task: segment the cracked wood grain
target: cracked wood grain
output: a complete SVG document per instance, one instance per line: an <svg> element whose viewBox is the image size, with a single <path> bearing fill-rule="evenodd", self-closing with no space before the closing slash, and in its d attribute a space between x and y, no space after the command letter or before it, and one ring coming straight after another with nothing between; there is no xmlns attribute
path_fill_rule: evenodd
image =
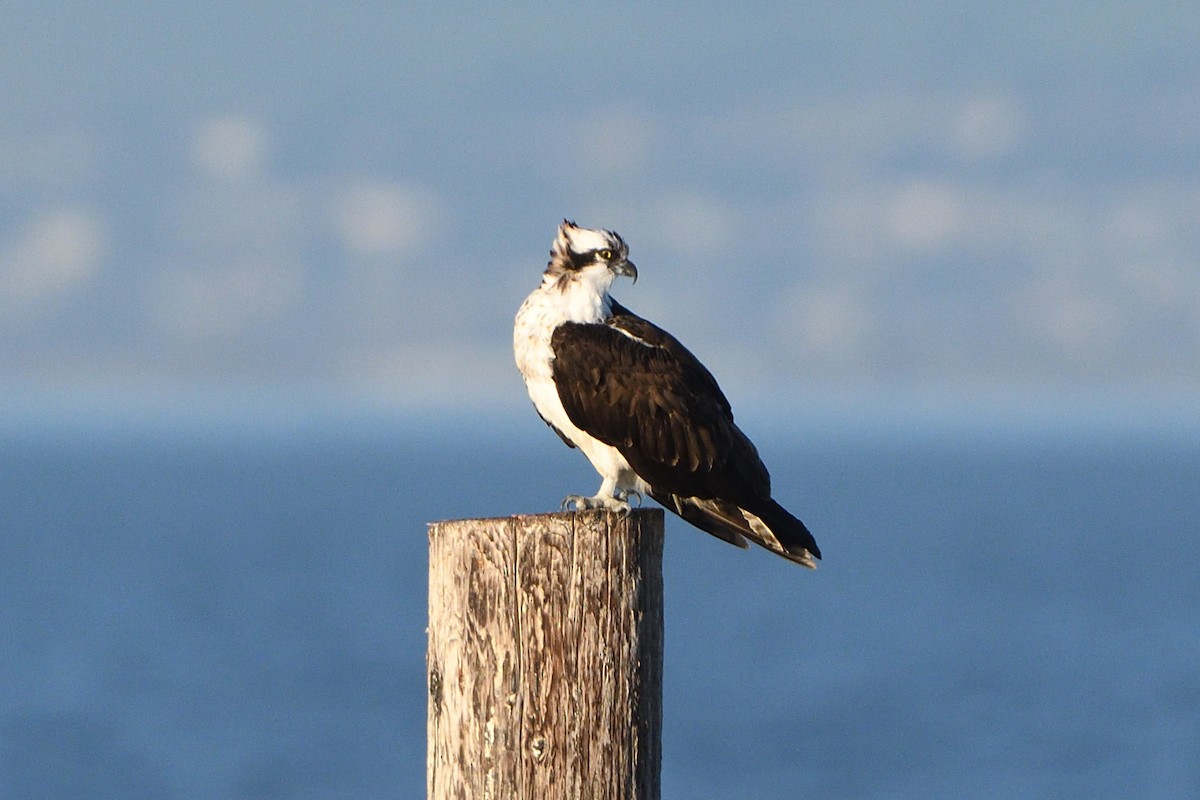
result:
<svg viewBox="0 0 1200 800"><path fill-rule="evenodd" d="M663 517L661 510L647 508L623 517L601 511L438 522L430 525L427 790L430 800L493 798L658 800L661 753L662 608L661 568Z"/></svg>

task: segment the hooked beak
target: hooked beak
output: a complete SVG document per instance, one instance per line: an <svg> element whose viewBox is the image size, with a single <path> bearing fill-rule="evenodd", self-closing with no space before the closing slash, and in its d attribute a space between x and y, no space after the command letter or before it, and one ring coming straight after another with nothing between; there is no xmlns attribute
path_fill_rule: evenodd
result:
<svg viewBox="0 0 1200 800"><path fill-rule="evenodd" d="M636 283L638 276L637 268L633 262L626 260L617 264L612 267L613 271L616 275L631 277L633 282Z"/></svg>

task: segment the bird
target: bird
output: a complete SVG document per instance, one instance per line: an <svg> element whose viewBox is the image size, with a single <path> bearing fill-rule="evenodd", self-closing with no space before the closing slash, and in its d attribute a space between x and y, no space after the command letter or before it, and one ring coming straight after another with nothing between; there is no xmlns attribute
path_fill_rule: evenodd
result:
<svg viewBox="0 0 1200 800"><path fill-rule="evenodd" d="M703 531L745 550L751 541L795 563L814 569L821 553L808 527L771 497L771 478L753 443L735 423L730 404L710 371L670 333L628 310L609 291L617 277L639 278L624 238L612 230L584 228L565 218L557 230L540 284L520 305L513 328L515 361L537 413L569 447L580 449L603 479L595 496L569 495L561 502L564 511L602 509L629 515L631 499L648 497Z"/></svg>

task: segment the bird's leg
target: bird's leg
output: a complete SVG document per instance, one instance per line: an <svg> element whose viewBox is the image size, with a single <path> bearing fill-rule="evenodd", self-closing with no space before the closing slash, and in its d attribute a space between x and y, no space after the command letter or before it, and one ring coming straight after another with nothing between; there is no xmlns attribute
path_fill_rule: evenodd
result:
<svg viewBox="0 0 1200 800"><path fill-rule="evenodd" d="M617 489L615 479L605 478L595 496L589 497L578 495L569 495L562 501L562 510L567 511L580 511L594 509L602 509L619 513L623 516L628 516L632 508L626 500L628 493L624 490ZM641 498L640 493L634 492L639 498L639 505Z"/></svg>

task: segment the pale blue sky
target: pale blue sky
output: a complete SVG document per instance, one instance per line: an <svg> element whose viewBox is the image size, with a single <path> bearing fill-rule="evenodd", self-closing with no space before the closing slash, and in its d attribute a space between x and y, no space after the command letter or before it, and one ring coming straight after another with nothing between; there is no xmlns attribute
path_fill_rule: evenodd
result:
<svg viewBox="0 0 1200 800"><path fill-rule="evenodd" d="M49 400L170 403L179 398L288 396L416 409L448 405L504 409L526 402L510 356L511 314L537 280L559 218L622 232L643 277L616 290L622 302L671 329L715 369L731 397L801 405L817 397L923 396L1180 398L1200 389L1200 27L1187 3L1040 3L984 11L954 3L683 5L592 4L583 9L548 4L454 5L412 11L381 2L298 9L293 3L121 4L113 8L25 2L0 9L0 406Z"/></svg>

